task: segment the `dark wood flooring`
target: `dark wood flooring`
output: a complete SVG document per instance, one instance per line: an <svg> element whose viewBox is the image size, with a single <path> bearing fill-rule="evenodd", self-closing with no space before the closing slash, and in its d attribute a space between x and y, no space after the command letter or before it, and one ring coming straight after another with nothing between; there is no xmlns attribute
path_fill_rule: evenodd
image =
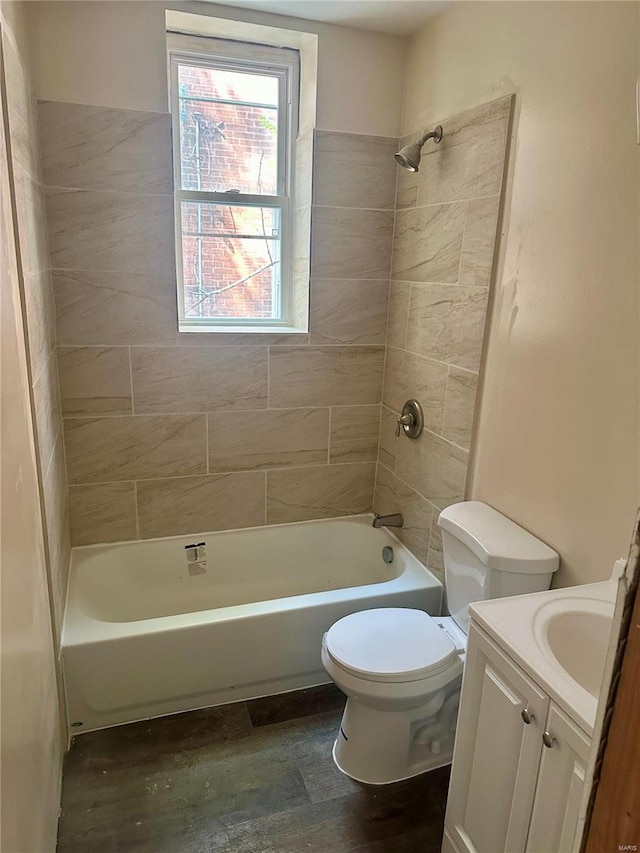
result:
<svg viewBox="0 0 640 853"><path fill-rule="evenodd" d="M337 771L331 753L345 699L333 685L136 723L76 737L65 762L58 853L249 853L440 853L449 768L433 771L405 782L381 787L360 785Z"/></svg>

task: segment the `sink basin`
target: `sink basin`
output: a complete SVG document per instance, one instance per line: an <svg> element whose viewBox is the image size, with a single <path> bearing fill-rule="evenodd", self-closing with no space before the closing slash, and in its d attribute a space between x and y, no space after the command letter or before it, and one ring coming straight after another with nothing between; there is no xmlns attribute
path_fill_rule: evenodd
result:
<svg viewBox="0 0 640 853"><path fill-rule="evenodd" d="M613 603L591 598L567 597L560 600L550 602L541 608L535 619L535 632L542 648L565 672L575 682L592 696L598 698L602 681L612 623Z"/></svg>

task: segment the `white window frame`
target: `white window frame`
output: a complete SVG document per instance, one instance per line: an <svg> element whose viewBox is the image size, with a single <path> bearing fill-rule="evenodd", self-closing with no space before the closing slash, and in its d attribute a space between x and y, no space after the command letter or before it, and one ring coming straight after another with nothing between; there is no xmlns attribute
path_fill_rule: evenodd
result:
<svg viewBox="0 0 640 853"><path fill-rule="evenodd" d="M169 80L169 97L172 122L174 178L174 206L178 308L178 326L180 332L225 332L284 333L304 331L295 325L294 270L294 181L295 143L298 131L300 61L298 50L168 33ZM180 139L180 103L178 79L178 66L185 65L214 68L252 73L265 73L277 77L279 86L277 195L182 190ZM185 317L182 245L182 204L186 201L200 201L242 207L272 207L280 210L280 316L276 318L207 318Z"/></svg>

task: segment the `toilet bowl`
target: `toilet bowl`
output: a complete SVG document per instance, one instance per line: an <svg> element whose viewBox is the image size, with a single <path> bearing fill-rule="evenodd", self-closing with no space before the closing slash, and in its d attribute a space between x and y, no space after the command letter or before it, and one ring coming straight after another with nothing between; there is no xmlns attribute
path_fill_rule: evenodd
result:
<svg viewBox="0 0 640 853"><path fill-rule="evenodd" d="M333 681L348 697L339 732L333 748L334 761L340 770L357 781L373 784L385 784L403 780L451 762L469 621L468 604L479 600L547 590L560 559L550 547L484 503L471 501L453 505L440 513L448 600L452 617L433 617L422 611L406 608L383 608L359 612L340 619L324 635L321 653L322 664Z"/></svg>
<svg viewBox="0 0 640 853"><path fill-rule="evenodd" d="M374 784L383 784L404 779L449 763L451 759L462 673L466 638L450 618L434 619L422 611L399 608L386 608L355 613L340 620L324 635L321 655L324 667L334 682L348 697L339 732L333 750L333 757L339 769L358 781Z"/></svg>

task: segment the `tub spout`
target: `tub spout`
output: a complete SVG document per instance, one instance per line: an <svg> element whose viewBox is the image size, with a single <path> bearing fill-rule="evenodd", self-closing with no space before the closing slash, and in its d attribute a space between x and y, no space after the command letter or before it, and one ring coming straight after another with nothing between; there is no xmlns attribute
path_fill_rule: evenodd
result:
<svg viewBox="0 0 640 853"><path fill-rule="evenodd" d="M372 524L373 528L392 527L396 527L400 528L403 527L403 516L399 513L394 514L384 515L376 514Z"/></svg>

